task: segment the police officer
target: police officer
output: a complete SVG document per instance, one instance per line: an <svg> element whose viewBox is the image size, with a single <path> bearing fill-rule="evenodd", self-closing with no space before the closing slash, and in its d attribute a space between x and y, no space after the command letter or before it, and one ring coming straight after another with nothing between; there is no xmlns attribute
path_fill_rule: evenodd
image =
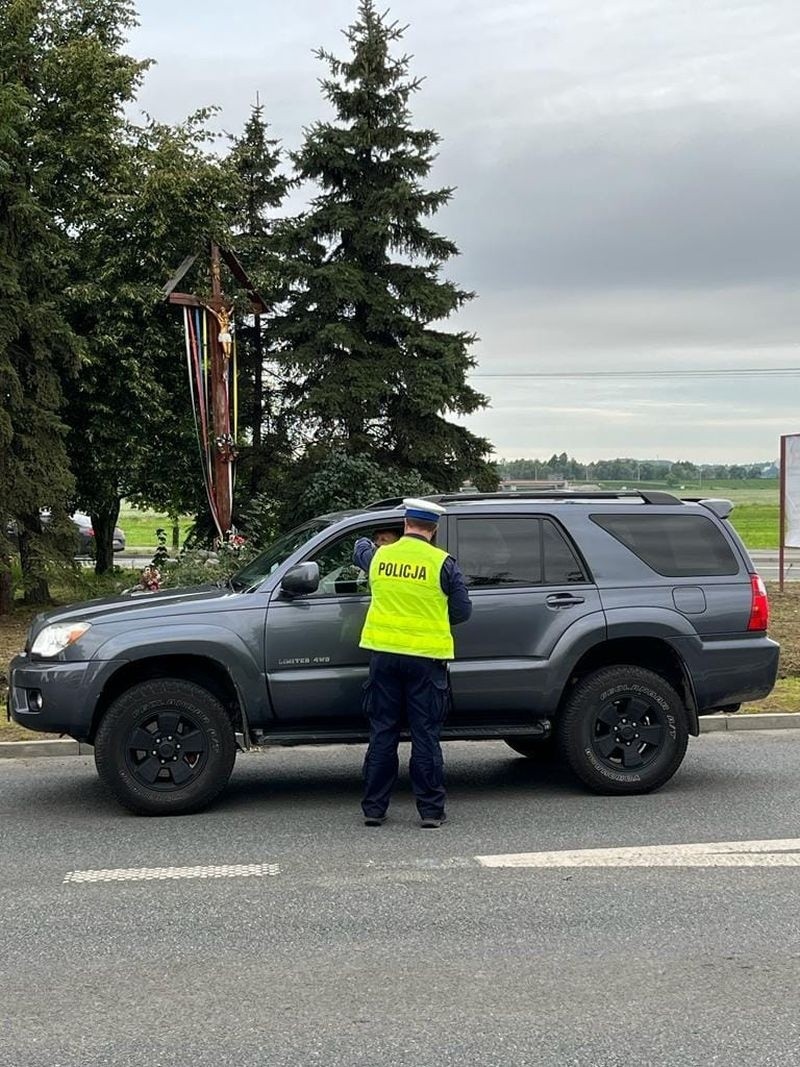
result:
<svg viewBox="0 0 800 1067"><path fill-rule="evenodd" d="M443 507L423 499L405 499L405 534L395 543L377 547L367 539L359 539L354 550L354 564L368 572L372 598L359 645L372 651L366 705L370 726L370 741L364 764L364 793L362 807L366 826L380 826L384 821L398 773L398 745L401 728L407 720L412 739L410 774L422 828L438 828L445 820L445 791L440 735L449 700L446 661L453 658L454 649L451 626L470 618L471 604L464 580L454 559L432 544Z"/></svg>

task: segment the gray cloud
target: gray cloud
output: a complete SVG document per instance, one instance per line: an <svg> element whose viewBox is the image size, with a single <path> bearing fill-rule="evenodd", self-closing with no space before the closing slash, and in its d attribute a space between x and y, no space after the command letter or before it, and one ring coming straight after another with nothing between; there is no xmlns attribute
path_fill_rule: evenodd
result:
<svg viewBox="0 0 800 1067"><path fill-rule="evenodd" d="M601 5L569 0L395 0L393 13L410 26L406 43L426 83L414 104L415 121L436 127L444 137L433 180L458 186L455 199L438 217L437 227L456 239L464 254L447 268L449 276L480 293L458 322L479 334L482 373L560 369L799 365L800 304L794 290L800 267L800 154L800 27L795 0L607 0ZM775 455L779 430L796 428L786 381L548 382L475 378L475 385L491 395L493 408L469 419L470 426L494 439L502 456L569 450L583 456L629 453L697 458L742 459ZM222 104L221 128L238 130L258 89L277 135L294 148L304 125L326 113L316 81L322 70L309 51L317 44L341 50L340 28L352 20L356 0L238 0L226 10L222 27L212 0L140 0L141 26L132 46L159 59L142 95L142 105L160 118L173 119L205 103Z"/></svg>
<svg viewBox="0 0 800 1067"><path fill-rule="evenodd" d="M470 269L467 281L478 286L549 286L572 289L714 286L793 280L800 270L800 214L798 210L800 120L769 122L750 114L734 113L727 107L606 118L600 127L589 122L536 128L471 175L444 216L445 224L468 236ZM452 175L470 173L466 153L454 165Z"/></svg>

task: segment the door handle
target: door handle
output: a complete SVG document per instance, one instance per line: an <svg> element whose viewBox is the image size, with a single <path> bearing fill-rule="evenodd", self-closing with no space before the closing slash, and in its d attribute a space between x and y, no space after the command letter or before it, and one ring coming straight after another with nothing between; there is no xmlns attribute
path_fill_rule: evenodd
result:
<svg viewBox="0 0 800 1067"><path fill-rule="evenodd" d="M558 608L566 608L584 603L586 598L570 593L558 593L547 596L546 603L549 607Z"/></svg>

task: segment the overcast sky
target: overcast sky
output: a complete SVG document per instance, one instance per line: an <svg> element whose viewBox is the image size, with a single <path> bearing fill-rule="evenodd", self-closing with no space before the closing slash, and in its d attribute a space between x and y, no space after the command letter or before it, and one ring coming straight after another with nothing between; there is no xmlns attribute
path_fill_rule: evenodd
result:
<svg viewBox="0 0 800 1067"><path fill-rule="evenodd" d="M463 254L449 265L448 276L479 294L457 321L480 336L475 386L490 397L491 406L468 425L493 440L500 458L568 452L582 459L622 455L715 461L759 460L777 456L779 433L800 430L800 376L779 378L546 380L492 375L621 370L689 370L800 366L800 7L792 0L394 0L390 12L409 27L405 40L416 73L427 78L414 103L414 119L439 131L444 139L432 182L458 186L453 202L436 218L439 230L456 240ZM131 50L156 59L141 96L141 107L161 120L176 120L202 105L219 104L224 129L239 131L258 90L277 137L294 149L304 125L327 114L316 80L323 70L310 51L319 44L343 52L340 29L353 20L357 0L139 0L140 25Z"/></svg>

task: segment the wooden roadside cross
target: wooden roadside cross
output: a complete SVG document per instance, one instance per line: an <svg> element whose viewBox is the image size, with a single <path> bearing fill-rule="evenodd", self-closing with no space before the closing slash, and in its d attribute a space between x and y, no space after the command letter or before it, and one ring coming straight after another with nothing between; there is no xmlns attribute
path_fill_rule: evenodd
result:
<svg viewBox="0 0 800 1067"><path fill-rule="evenodd" d="M238 389L236 359L236 341L233 329L233 301L223 293L221 271L222 262L249 296L251 313L256 317L256 328L267 307L234 252L210 240L210 297L206 302L196 295L177 291L177 287L196 262L200 252L186 258L162 291L163 298L171 304L183 308L188 373L206 491L212 515L221 541L229 537L233 529L233 510L238 412Z"/></svg>

